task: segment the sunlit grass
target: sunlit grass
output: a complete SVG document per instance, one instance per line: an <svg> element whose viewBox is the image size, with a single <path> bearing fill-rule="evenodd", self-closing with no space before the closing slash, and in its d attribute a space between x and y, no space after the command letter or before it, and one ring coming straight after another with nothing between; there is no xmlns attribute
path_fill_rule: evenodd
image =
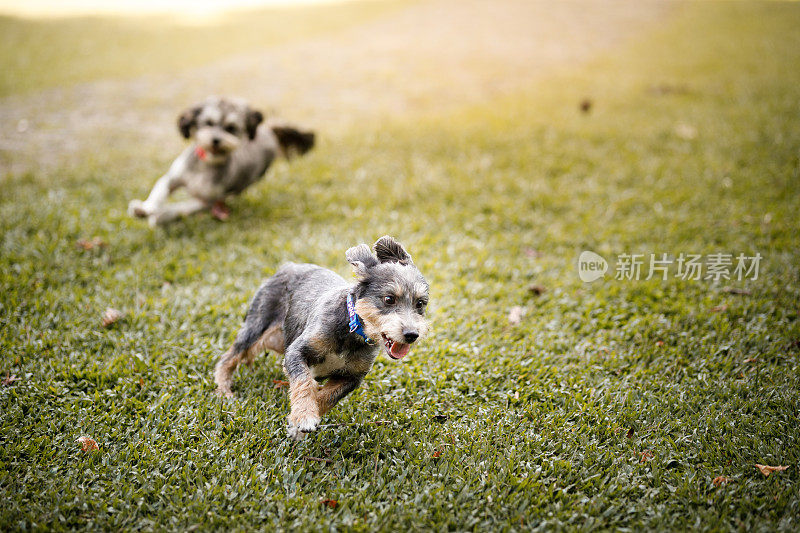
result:
<svg viewBox="0 0 800 533"><path fill-rule="evenodd" d="M201 216L155 232L124 214L125 200L147 192L140 168L103 168L89 160L54 182L36 174L7 177L0 206L3 373L20 378L0 391L0 525L5 528L158 529L321 529L388 530L619 529L797 530L800 513L800 364L798 211L800 70L799 4L788 3L691 3L662 29L576 71L552 77L513 97L445 114L418 116L326 139L309 157L277 166L268 179L235 203L234 216L224 225ZM286 393L272 382L283 377L276 357L270 354L236 376L237 401L222 402L212 397L212 362L230 344L254 288L284 260L313 261L347 274L343 251L356 242L370 242L386 232L401 239L431 283L432 336L401 363L381 359L363 385L324 420L333 426L296 445L285 439ZM750 294L732 294L709 282L579 282L574 259L585 248L610 256L625 252L761 253L765 258L760 279L736 284ZM107 305L127 312L126 319L107 331L99 323ZM96 235L109 245L89 252L76 248L75 240ZM84 433L98 440L100 452L83 454L75 440ZM755 464L790 465L765 479ZM525 309L519 326L507 322L513 306ZM168 160L147 160L155 177ZM586 97L594 103L588 115L577 108ZM320 504L321 499L337 500L336 509ZM535 284L546 290L538 297L528 288Z"/></svg>
<svg viewBox="0 0 800 533"><path fill-rule="evenodd" d="M337 4L288 8L278 7L252 11L233 11L214 15L191 13L187 16L169 15L151 15L129 18L108 16L35 19L0 16L0 97L41 89L107 78L130 78L144 74L168 72L176 73L238 53L255 51L271 46L345 28L388 13L409 2L364 0Z"/></svg>

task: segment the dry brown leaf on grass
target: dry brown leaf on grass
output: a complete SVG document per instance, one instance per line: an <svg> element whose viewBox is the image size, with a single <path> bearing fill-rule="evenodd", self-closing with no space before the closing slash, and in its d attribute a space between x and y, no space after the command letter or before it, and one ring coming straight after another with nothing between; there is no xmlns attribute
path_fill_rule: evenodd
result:
<svg viewBox="0 0 800 533"><path fill-rule="evenodd" d="M2 385L4 386L8 386L19 380L19 378L15 375L7 375L2 381Z"/></svg>
<svg viewBox="0 0 800 533"><path fill-rule="evenodd" d="M727 287L723 287L722 291L729 294L744 295L751 295L751 291L746 289L739 288L726 286Z"/></svg>
<svg viewBox="0 0 800 533"><path fill-rule="evenodd" d="M717 476L712 480L712 484L716 487L720 487L721 485L729 483L733 480L724 476Z"/></svg>
<svg viewBox="0 0 800 533"><path fill-rule="evenodd" d="M336 508L338 504L338 500L328 499L324 499L320 500L320 503L332 509Z"/></svg>
<svg viewBox="0 0 800 533"><path fill-rule="evenodd" d="M680 85L664 83L651 85L648 89L648 92L657 96L673 94L686 94L690 92L688 85Z"/></svg>
<svg viewBox="0 0 800 533"><path fill-rule="evenodd" d="M433 452L432 457L433 459L437 459L440 458L441 454L442 453L440 449L438 449Z"/></svg>
<svg viewBox="0 0 800 533"><path fill-rule="evenodd" d="M99 450L99 446L95 440L87 436L80 436L77 440L82 446L82 451L87 452L92 451Z"/></svg>
<svg viewBox="0 0 800 533"><path fill-rule="evenodd" d="M788 470L789 466L772 466L757 464L753 465L760 470L759 471L765 476L768 477L772 472Z"/></svg>
<svg viewBox="0 0 800 533"><path fill-rule="evenodd" d="M518 325L521 321L523 313L523 308L519 306L515 306L510 309L508 316L508 320L510 324L514 325Z"/></svg>
<svg viewBox="0 0 800 533"><path fill-rule="evenodd" d="M283 380L273 379L274 387L275 388L280 389L289 386L289 382Z"/></svg>
<svg viewBox="0 0 800 533"><path fill-rule="evenodd" d="M640 457L640 463L645 463L655 457L653 453L649 450L646 450L642 452L639 452Z"/></svg>
<svg viewBox="0 0 800 533"><path fill-rule="evenodd" d="M536 296L539 296L546 292L546 288L542 285L537 285L535 284L528 287L528 291L532 294Z"/></svg>
<svg viewBox="0 0 800 533"><path fill-rule="evenodd" d="M728 309L728 305L724 304L716 306L715 306L710 309L710 311L715 312L723 312L727 310Z"/></svg>
<svg viewBox="0 0 800 533"><path fill-rule="evenodd" d="M98 237L96 236L90 239L80 239L76 242L76 246L86 251L91 250L95 248L99 248L106 247L107 243Z"/></svg>
<svg viewBox="0 0 800 533"><path fill-rule="evenodd" d="M122 319L124 315L121 311L113 308L107 308L103 315L102 319L102 323L103 327L107 328Z"/></svg>

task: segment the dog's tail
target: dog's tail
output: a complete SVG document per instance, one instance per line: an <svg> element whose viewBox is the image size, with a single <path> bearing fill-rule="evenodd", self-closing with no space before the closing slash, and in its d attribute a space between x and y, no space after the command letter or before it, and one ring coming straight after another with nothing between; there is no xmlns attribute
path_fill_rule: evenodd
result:
<svg viewBox="0 0 800 533"><path fill-rule="evenodd" d="M277 139L283 155L289 160L296 155L302 155L312 149L315 143L315 132L307 130L301 130L293 126L283 123L276 123L269 125Z"/></svg>

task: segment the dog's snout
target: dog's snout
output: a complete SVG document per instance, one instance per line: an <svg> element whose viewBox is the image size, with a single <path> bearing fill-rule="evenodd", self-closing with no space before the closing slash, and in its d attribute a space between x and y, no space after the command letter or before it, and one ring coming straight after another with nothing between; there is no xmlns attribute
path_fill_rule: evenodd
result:
<svg viewBox="0 0 800 533"><path fill-rule="evenodd" d="M219 147L220 143L221 143L221 139L217 137L214 137L212 140L212 146L216 148Z"/></svg>
<svg viewBox="0 0 800 533"><path fill-rule="evenodd" d="M417 331L413 330L404 330L403 333L404 338L407 343L412 343L418 339L419 338L419 334Z"/></svg>

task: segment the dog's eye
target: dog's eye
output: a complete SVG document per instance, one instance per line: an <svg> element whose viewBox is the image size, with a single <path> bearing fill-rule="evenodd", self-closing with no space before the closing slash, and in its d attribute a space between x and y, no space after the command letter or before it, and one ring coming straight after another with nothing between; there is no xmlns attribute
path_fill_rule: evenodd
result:
<svg viewBox="0 0 800 533"><path fill-rule="evenodd" d="M395 297L391 295L388 295L384 297L384 303L387 305L393 305L397 302L396 301Z"/></svg>
<svg viewBox="0 0 800 533"><path fill-rule="evenodd" d="M235 135L237 132L237 126L232 124L225 126L225 131L233 135Z"/></svg>
<svg viewBox="0 0 800 533"><path fill-rule="evenodd" d="M425 308L427 302L421 299L417 300L415 305L418 310L421 310Z"/></svg>

